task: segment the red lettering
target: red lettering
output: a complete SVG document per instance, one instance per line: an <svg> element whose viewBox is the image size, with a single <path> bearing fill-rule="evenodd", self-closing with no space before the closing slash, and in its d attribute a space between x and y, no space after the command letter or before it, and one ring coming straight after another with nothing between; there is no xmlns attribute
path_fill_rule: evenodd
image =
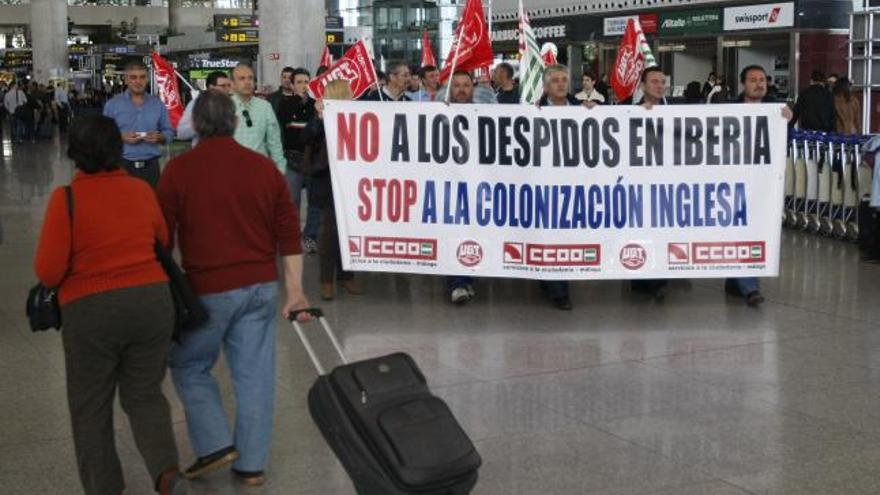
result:
<svg viewBox="0 0 880 495"><path fill-rule="evenodd" d="M371 189L370 180L365 177L358 182L358 193L361 204L358 207L358 215L361 221L368 221L371 216L371 204L369 194Z"/></svg>
<svg viewBox="0 0 880 495"><path fill-rule="evenodd" d="M400 220L402 203L400 182L396 180L391 180L388 185L388 220L395 223Z"/></svg>
<svg viewBox="0 0 880 495"><path fill-rule="evenodd" d="M415 206L417 197L417 189L416 182L412 180L408 180L404 182L404 203L405 205L403 217L403 222L409 222L410 214L410 210Z"/></svg>
<svg viewBox="0 0 880 495"><path fill-rule="evenodd" d="M339 113L337 116L337 132L338 136L337 147L337 160L345 160L352 161L356 160L355 149L356 151L356 117L354 113L345 114Z"/></svg>
<svg viewBox="0 0 880 495"><path fill-rule="evenodd" d="M377 115L371 112L367 112L361 117L360 128L360 153L363 160L367 162L372 162L376 160L379 150L379 123Z"/></svg>
<svg viewBox="0 0 880 495"><path fill-rule="evenodd" d="M373 185L375 189L376 193L376 211L377 215L376 220L378 221L382 221L383 201L383 194L385 189L386 183L385 179L373 179Z"/></svg>

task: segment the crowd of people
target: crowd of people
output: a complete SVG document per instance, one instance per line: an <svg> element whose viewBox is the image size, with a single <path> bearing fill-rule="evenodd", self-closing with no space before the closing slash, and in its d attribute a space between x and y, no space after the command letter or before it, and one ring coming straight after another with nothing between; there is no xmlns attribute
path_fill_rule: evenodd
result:
<svg viewBox="0 0 880 495"><path fill-rule="evenodd" d="M340 289L351 295L363 294L352 273L342 267L323 120L323 99L347 100L353 97L348 81L331 81L320 101L312 98L306 89L312 75L307 69L287 67L282 71L279 90L264 99L256 96L253 68L241 63L231 73L213 72L207 79L207 90L189 103L175 133L163 104L147 91L147 67L135 62L125 67L126 90L105 103L102 115L78 116L70 128L67 153L77 167L68 203L64 187L51 194L34 262L39 280L48 287L58 287L64 316L63 340L67 371L68 396L79 474L87 494L121 493L125 486L114 444L112 405L117 389L123 410L129 417L137 446L160 494L186 494L186 482L230 465L233 475L247 486L263 485L272 434L275 378L275 332L277 318L310 306L302 285L303 253L318 252L320 299L332 300ZM391 62L380 87L361 98L368 101L448 101L454 104L490 103L520 104L513 66L503 63L477 77L466 71L455 71L443 87L436 67L412 68L404 62ZM189 282L210 315L207 323L172 342L174 311L167 276L155 256L155 244L179 249ZM566 66L554 65L544 69L544 94L537 105L582 107L586 111L614 100L604 79L584 73L580 90L572 93L570 72ZM186 414L188 434L197 459L181 471L172 431L168 403L160 388L167 365ZM765 69L750 65L739 74L743 92L730 100L748 105L771 101ZM659 66L644 70L638 104L646 108L669 104L666 73ZM235 417L230 428L213 369L222 351L228 361L236 399ZM461 305L474 299L476 280L452 275L445 280L449 302ZM763 301L757 278L728 279L726 289L755 307ZM541 281L541 286L556 309L572 310L569 281ZM784 117L805 122L813 117L819 96L804 97L793 110L783 109ZM192 140L192 149L171 159L161 171L162 145L174 139ZM663 299L667 285L664 280L632 281L632 290ZM698 100L718 102L718 79L709 79ZM850 105L846 92L835 92L831 105ZM6 94L7 107L22 93L14 84ZM299 214L303 197L307 201L305 225L302 229Z"/></svg>

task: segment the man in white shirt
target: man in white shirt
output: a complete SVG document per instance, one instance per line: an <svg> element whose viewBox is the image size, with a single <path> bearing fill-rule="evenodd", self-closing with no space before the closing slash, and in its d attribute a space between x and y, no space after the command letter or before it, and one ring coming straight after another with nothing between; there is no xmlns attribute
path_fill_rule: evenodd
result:
<svg viewBox="0 0 880 495"><path fill-rule="evenodd" d="M601 104L605 104L605 98L600 92L595 89L596 80L595 75L589 72L585 72L582 77L582 91L576 94L575 98L581 101L592 101Z"/></svg>
<svg viewBox="0 0 880 495"><path fill-rule="evenodd" d="M56 84L54 92L54 100L57 111L57 116L59 127L59 132L63 133L67 132L67 128L68 124L70 107L68 93L64 85L64 83L59 81Z"/></svg>
<svg viewBox="0 0 880 495"><path fill-rule="evenodd" d="M11 127L11 134L13 142L17 144L23 144L26 132L26 122L21 114L24 110L18 110L21 108L27 108L27 96L25 92L21 90L17 82L13 82L4 97L4 106L10 117Z"/></svg>
<svg viewBox="0 0 880 495"><path fill-rule="evenodd" d="M196 146L198 139L196 132L192 124L192 115L194 106L198 96L197 94L188 104L181 119L178 124L176 136L178 140L192 140L192 147ZM207 90L218 90L229 96L232 94L232 81L224 71L214 71L207 76L206 83Z"/></svg>

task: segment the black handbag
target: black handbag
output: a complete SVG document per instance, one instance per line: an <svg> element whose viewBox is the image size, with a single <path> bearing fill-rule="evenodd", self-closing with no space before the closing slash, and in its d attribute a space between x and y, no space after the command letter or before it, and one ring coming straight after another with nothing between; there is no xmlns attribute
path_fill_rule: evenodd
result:
<svg viewBox="0 0 880 495"><path fill-rule="evenodd" d="M208 314L206 309L191 287L184 273L169 251L157 241L155 247L157 259L168 276L175 312L175 322L173 340L179 342L183 332L189 331L197 328L208 320Z"/></svg>
<svg viewBox="0 0 880 495"><path fill-rule="evenodd" d="M58 297L58 289L45 287L41 282L29 290L26 306L26 312L32 332L44 331L53 328L60 331L62 323L62 317ZM71 234L71 255L72 253L73 219L73 199L71 187L65 186Z"/></svg>

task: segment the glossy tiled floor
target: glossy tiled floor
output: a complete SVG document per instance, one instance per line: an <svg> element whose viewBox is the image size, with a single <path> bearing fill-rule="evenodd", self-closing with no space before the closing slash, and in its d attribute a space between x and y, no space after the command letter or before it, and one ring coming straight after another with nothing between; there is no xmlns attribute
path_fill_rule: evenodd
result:
<svg viewBox="0 0 880 495"><path fill-rule="evenodd" d="M534 283L505 280L478 281L478 297L469 307L455 308L446 303L440 279L369 273L360 277L369 294L357 297L343 295L325 308L353 358L404 350L416 356L438 394L447 399L485 458L477 495L600 494L730 495L745 494L880 494L880 266L860 264L855 246L790 232L785 234L782 277L763 281L768 302L757 311L725 297L718 279L674 284L664 305L634 295L620 282L574 283L575 311L563 314L548 307ZM66 409L62 350L57 333L30 334L22 315L23 295L33 280L30 262L48 193L70 178L70 165L57 142L11 148L5 141L0 166L0 434L0 494L80 494ZM354 494L349 482L309 419L303 398L315 374L292 331L279 324L279 363L276 426L267 484L261 490L238 487L226 472L192 484L192 494ZM118 414L118 439L131 495L152 493L122 415ZM183 461L193 460L178 401L169 387ZM306 287L317 301L316 258L306 262ZM227 397L230 386L221 365Z"/></svg>

